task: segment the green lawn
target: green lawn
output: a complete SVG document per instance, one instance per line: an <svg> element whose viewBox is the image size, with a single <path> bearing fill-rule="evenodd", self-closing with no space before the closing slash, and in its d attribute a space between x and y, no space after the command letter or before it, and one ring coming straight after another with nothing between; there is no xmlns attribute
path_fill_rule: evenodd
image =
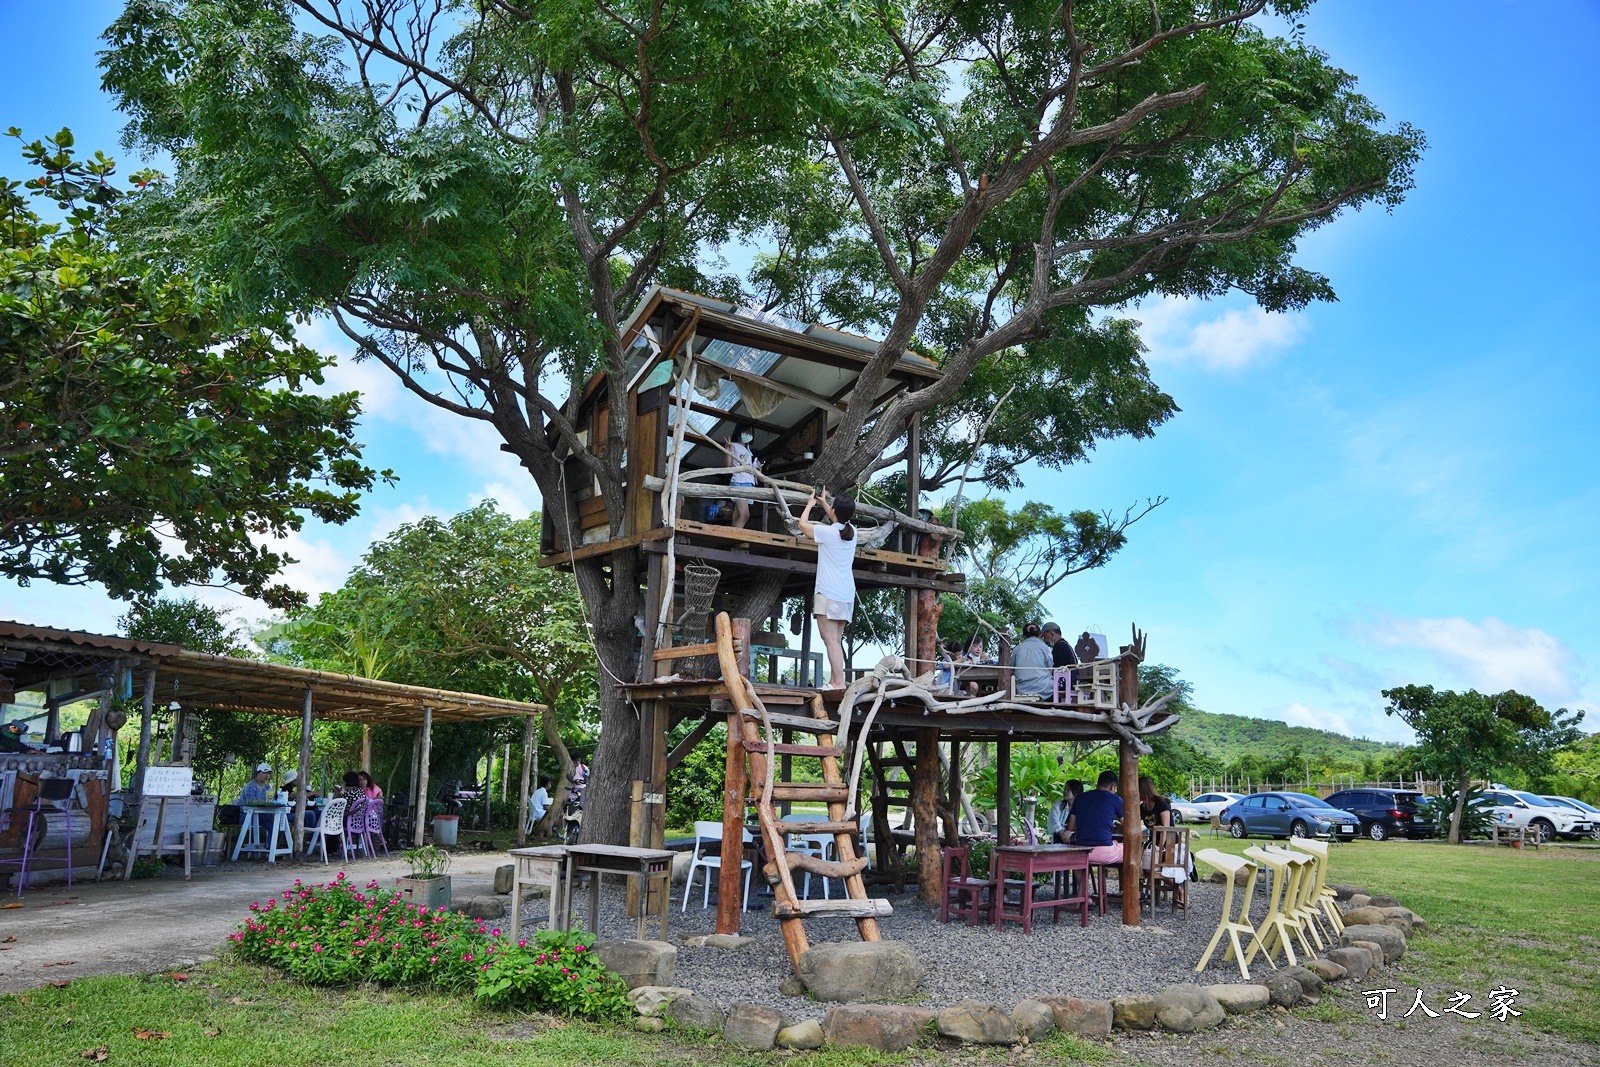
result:
<svg viewBox="0 0 1600 1067"><path fill-rule="evenodd" d="M1555 847L1527 850L1392 840L1381 844L1363 840L1331 849L1331 879L1392 895L1429 922L1430 931L1410 941L1406 966L1431 987L1448 985L1473 994L1480 1003L1488 989L1504 984L1523 992L1516 1005L1526 1011L1522 1023L1593 1043L1600 1043L1600 1004L1593 995L1600 986L1600 850ZM1212 846L1233 854L1262 840L1240 842L1203 834L1195 837L1196 850Z"/></svg>

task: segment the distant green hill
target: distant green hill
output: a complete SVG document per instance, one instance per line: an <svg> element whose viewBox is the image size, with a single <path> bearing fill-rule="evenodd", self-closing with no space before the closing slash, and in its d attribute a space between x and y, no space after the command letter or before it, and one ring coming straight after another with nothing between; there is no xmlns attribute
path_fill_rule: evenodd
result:
<svg viewBox="0 0 1600 1067"><path fill-rule="evenodd" d="M1307 727L1289 725L1280 721L1187 709L1172 731L1175 737L1186 740L1206 754L1228 763L1247 753L1269 758L1280 756L1297 744L1306 758L1360 761L1368 757L1398 750L1402 745L1351 738L1341 734Z"/></svg>

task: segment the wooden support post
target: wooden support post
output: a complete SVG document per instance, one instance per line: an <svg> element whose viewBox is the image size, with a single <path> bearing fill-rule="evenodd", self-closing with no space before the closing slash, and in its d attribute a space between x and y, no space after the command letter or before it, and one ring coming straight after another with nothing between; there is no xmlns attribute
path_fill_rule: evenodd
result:
<svg viewBox="0 0 1600 1067"><path fill-rule="evenodd" d="M1011 844L1011 771L1009 738L1001 737L996 741L996 817L995 832L997 842L1002 845Z"/></svg>
<svg viewBox="0 0 1600 1067"><path fill-rule="evenodd" d="M880 880L895 882L899 888L903 888L903 869L893 836L890 819L889 802L884 769L880 766L880 743L874 742L869 745L873 775L872 814L873 839L876 852L876 870ZM864 735L858 743L867 743Z"/></svg>
<svg viewBox="0 0 1600 1067"><path fill-rule="evenodd" d="M1119 743L1120 784L1124 808L1124 857L1121 874L1123 925L1136 927L1141 921L1140 895L1139 891L1142 855L1142 827L1138 816L1140 800L1139 785L1139 755L1134 745L1126 739ZM1127 707L1136 708L1140 707L1138 670L1139 660L1132 648L1124 648L1119 663L1118 702Z"/></svg>
<svg viewBox="0 0 1600 1067"><path fill-rule="evenodd" d="M143 798L145 774L150 762L154 699L156 684L156 671L153 666L145 670L144 677L139 739L136 757L136 765L134 779L134 790L141 803Z"/></svg>
<svg viewBox="0 0 1600 1067"><path fill-rule="evenodd" d="M424 843L427 820L427 796L429 785L429 763L431 756L432 708L424 705L418 761L417 801L417 815L414 828L414 847L421 847Z"/></svg>
<svg viewBox="0 0 1600 1067"><path fill-rule="evenodd" d="M802 609L803 618L801 634L801 644L799 664L796 673L796 685L803 687L821 685L821 678L812 678L811 656L813 616L808 610Z"/></svg>
<svg viewBox="0 0 1600 1067"><path fill-rule="evenodd" d="M904 618L905 640L905 654L912 677L931 669L934 665L917 662L926 635L922 632L923 621L920 617L920 598L917 590L907 589L905 596ZM920 415L914 414L908 428L906 457L907 497L906 514L916 516L920 507ZM917 552L918 546L914 545L907 548L907 552ZM920 540L921 535L912 534L913 539Z"/></svg>
<svg viewBox="0 0 1600 1067"><path fill-rule="evenodd" d="M630 794L629 847L644 848L648 833L648 818L645 811L644 798L646 783L639 778L630 782ZM640 904L640 878L627 878L625 888L625 914L630 917L638 917Z"/></svg>
<svg viewBox="0 0 1600 1067"><path fill-rule="evenodd" d="M420 725L413 730L413 744L410 767L408 777L408 793L412 808L413 826L421 818L418 806L418 773L420 760L421 742L422 731Z"/></svg>
<svg viewBox="0 0 1600 1067"><path fill-rule="evenodd" d="M951 818L946 830L946 843L951 847L960 847L960 824L963 807L962 748L960 740L952 736L949 743L949 766L948 789Z"/></svg>
<svg viewBox="0 0 1600 1067"><path fill-rule="evenodd" d="M940 900L942 874L937 800L940 768L938 749L939 735L937 728L926 728L917 730L916 749L917 754L912 780L911 799L914 821L914 837L918 868L918 896L923 902L933 904Z"/></svg>
<svg viewBox="0 0 1600 1067"><path fill-rule="evenodd" d="M304 851L305 821L312 753L313 689L308 685L304 690L301 717L300 742L298 757L296 781L298 788L294 806L293 827L293 838L291 844L291 854L298 856Z"/></svg>
<svg viewBox="0 0 1600 1067"><path fill-rule="evenodd" d="M529 816L529 805L533 783L532 779L535 729L534 716L524 716L524 725L522 735L522 752L518 812L516 820L517 832L516 837L519 848L527 844L527 828Z"/></svg>
<svg viewBox="0 0 1600 1067"><path fill-rule="evenodd" d="M745 757L741 742L742 736L737 709L731 704L727 704L727 744L725 762L725 782L721 853L722 858L718 894L716 932L720 934L738 934L740 926L743 878L742 863L744 854L743 835L747 773Z"/></svg>
<svg viewBox="0 0 1600 1067"><path fill-rule="evenodd" d="M1142 853L1142 827L1138 816L1139 806L1138 776L1139 766L1137 751L1129 741L1119 742L1120 783L1124 807L1123 831L1124 855L1121 871L1122 909L1122 923L1127 926L1138 926L1141 920L1140 895L1139 891Z"/></svg>
<svg viewBox="0 0 1600 1067"><path fill-rule="evenodd" d="M362 724L362 733L360 763L360 769L370 774L372 769L373 727L369 724Z"/></svg>
<svg viewBox="0 0 1600 1067"><path fill-rule="evenodd" d="M661 556L651 555L647 561L647 575L645 601L645 619L641 647L640 663L636 676L638 683L650 682L657 674L653 657L658 644L656 639L663 596L661 585L663 578L663 562ZM667 633L665 644L671 645L670 633Z"/></svg>

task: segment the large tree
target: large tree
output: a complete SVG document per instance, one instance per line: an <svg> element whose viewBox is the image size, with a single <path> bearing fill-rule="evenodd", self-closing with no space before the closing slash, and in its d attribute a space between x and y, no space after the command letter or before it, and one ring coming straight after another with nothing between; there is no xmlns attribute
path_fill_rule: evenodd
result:
<svg viewBox="0 0 1600 1067"><path fill-rule="evenodd" d="M1490 696L1470 689L1466 692L1438 691L1428 685L1410 685L1382 691L1389 704L1385 713L1399 717L1417 734L1416 753L1425 770L1454 785L1456 802L1449 832L1449 843L1459 844L1463 810L1471 781L1514 766L1538 774L1550 768L1554 751L1575 741L1581 735L1575 726L1583 716L1561 709L1552 713L1531 698L1511 690Z"/></svg>
<svg viewBox="0 0 1600 1067"><path fill-rule="evenodd" d="M615 397L625 390L622 321L651 283L663 282L824 317L880 338L836 430L804 477L833 486L852 485L935 408L1026 378L1062 388L1061 435L1042 458L1067 463L1102 433L1147 432L1171 406L1146 380L1135 334L1102 314L1154 294L1202 297L1240 289L1274 311L1333 296L1327 279L1293 264L1297 238L1348 208L1399 202L1423 141L1410 127L1383 128L1383 116L1323 54L1258 24L1267 0L1100 0L1035 3L641 0L530 0L526 3L132 0L107 34L105 81L129 117L129 140L172 156L177 178L146 217L165 254L227 283L244 307L330 313L366 357L380 361L419 397L456 416L488 423L531 473L566 544L578 543L577 506L561 460L570 451L594 479L614 533L624 524L623 463L632 405L612 402L605 446L591 451L573 420L581 384L598 371ZM575 564L575 577L595 630L604 721L585 833L603 841L627 835L626 782L637 773L637 720L623 690L642 612L642 554L628 547ZM945 375L879 409L873 402L900 355L915 344L937 355ZM718 274L717 247L741 239L771 250L755 279ZM763 618L778 602L778 578L749 587L745 612ZM1280 0L1277 12L1298 15L1304 0ZM1037 442L1018 429L1009 448Z"/></svg>
<svg viewBox="0 0 1600 1067"><path fill-rule="evenodd" d="M87 161L75 155L70 130L23 145L23 154L39 175L23 184L0 177L0 574L20 582L100 583L114 596L153 595L164 586L225 582L280 606L303 600L302 595L273 579L292 559L266 542L300 528L307 515L338 524L356 514L358 496L375 480L352 437L360 401L355 392L323 397L307 391L331 360L295 342L283 314L231 316L221 291L179 269L152 265L121 241L120 211L131 203L113 182L115 165L99 153ZM153 176L141 171L133 181L146 186Z"/></svg>

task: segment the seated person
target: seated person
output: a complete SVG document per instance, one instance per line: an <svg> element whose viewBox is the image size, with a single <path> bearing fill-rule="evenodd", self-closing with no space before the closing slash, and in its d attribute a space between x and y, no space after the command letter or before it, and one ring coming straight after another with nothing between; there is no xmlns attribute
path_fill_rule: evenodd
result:
<svg viewBox="0 0 1600 1067"><path fill-rule="evenodd" d="M1047 833L1051 840L1059 844L1071 844L1067 826L1073 804L1084 791L1084 782L1075 778L1066 782L1062 798L1051 805L1047 815Z"/></svg>
<svg viewBox="0 0 1600 1067"><path fill-rule="evenodd" d="M1071 645L1065 641L1059 625L1053 622L1046 622L1041 630L1041 638L1050 648L1052 656L1052 666L1058 668L1075 666L1078 660Z"/></svg>
<svg viewBox="0 0 1600 1067"><path fill-rule="evenodd" d="M1049 647L1041 638L1041 626L1036 623L1027 623L1024 628L1024 638L1017 646L1013 653L1016 689L1019 694L1049 700L1054 698L1054 683L1052 675L1052 660Z"/></svg>
<svg viewBox="0 0 1600 1067"><path fill-rule="evenodd" d="M338 791L337 796L344 799L351 805L367 799L367 794L362 784L360 773L355 771L348 771L343 775L342 788Z"/></svg>
<svg viewBox="0 0 1600 1067"><path fill-rule="evenodd" d="M302 791L308 803L318 799L318 794L307 786L303 790L298 780L297 771L290 770L285 776L282 783L282 788L288 795L288 801L292 804L296 802Z"/></svg>
<svg viewBox="0 0 1600 1067"><path fill-rule="evenodd" d="M375 781L369 772L363 770L358 773L361 784L368 799L373 800L381 799L383 795L383 790Z"/></svg>
<svg viewBox="0 0 1600 1067"><path fill-rule="evenodd" d="M271 764L263 762L256 766L252 777L244 786L238 800L238 804L257 803L264 803L270 799L267 792L267 786L270 781L272 770Z"/></svg>
<svg viewBox="0 0 1600 1067"><path fill-rule="evenodd" d="M1118 781L1118 773L1107 769L1098 776L1096 789L1085 792L1074 804L1066 827L1074 843L1091 847L1088 859L1091 864L1117 864L1122 862L1124 851L1123 844L1113 839L1114 825L1124 814L1123 800L1115 791Z"/></svg>
<svg viewBox="0 0 1600 1067"><path fill-rule="evenodd" d="M529 812L528 829L533 829L539 822L543 820L550 807L551 798L549 793L550 779L546 776L540 776L537 787L529 797Z"/></svg>
<svg viewBox="0 0 1600 1067"><path fill-rule="evenodd" d="M935 687L951 691L954 687L956 665L964 659L961 642L955 639L948 639L943 644L935 675Z"/></svg>

